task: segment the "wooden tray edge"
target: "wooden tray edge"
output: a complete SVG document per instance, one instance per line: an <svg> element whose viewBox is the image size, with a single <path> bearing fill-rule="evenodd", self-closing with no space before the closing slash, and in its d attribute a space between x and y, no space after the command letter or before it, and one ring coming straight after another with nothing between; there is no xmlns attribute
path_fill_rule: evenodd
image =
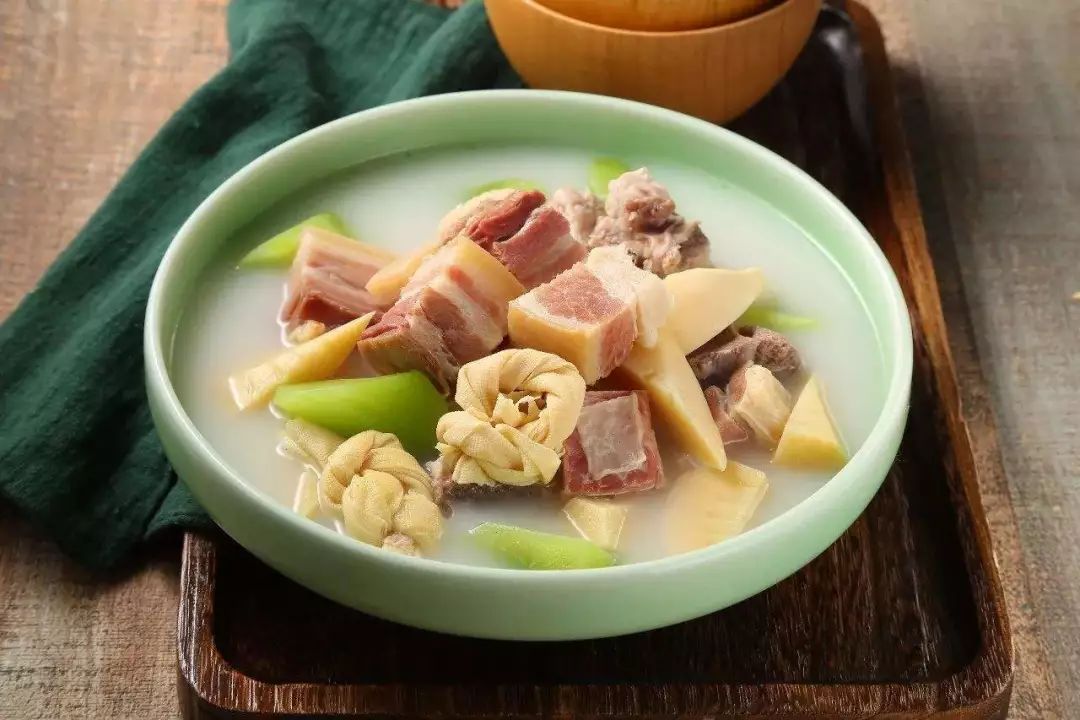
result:
<svg viewBox="0 0 1080 720"><path fill-rule="evenodd" d="M901 121L900 108L880 26L868 7L852 0L848 3L849 11L858 28L867 60L868 84L876 139L883 167L894 168L894 172L884 173L885 185L910 274L921 279L911 283L915 296L909 299L909 306L917 313L922 334L916 338L916 348L931 371L939 401L935 406L949 410L942 419L959 463L956 469L964 495L965 518L971 533L961 533L961 541L974 540L975 548L968 548L967 558L976 558L988 583L972 587L982 638L994 635L999 642L982 646L970 665L942 683L957 686L974 680L987 691L979 704L1000 705L1002 718L1007 709L1014 673L1013 645L1004 594L993 552L993 545L981 497L978 480L980 470L973 451L968 425L963 415L958 376L950 348L935 268L930 253L914 173ZM997 432L992 420L983 431ZM1000 466L999 454L990 461Z"/></svg>

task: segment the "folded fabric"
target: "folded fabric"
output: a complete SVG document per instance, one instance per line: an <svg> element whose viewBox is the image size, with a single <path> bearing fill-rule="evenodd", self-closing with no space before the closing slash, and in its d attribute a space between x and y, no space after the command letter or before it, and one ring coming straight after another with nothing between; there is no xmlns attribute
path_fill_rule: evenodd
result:
<svg viewBox="0 0 1080 720"><path fill-rule="evenodd" d="M145 539L164 528L203 526L210 521L173 474L156 439L145 398L142 353L143 314L152 277L170 240L195 207L226 178L265 151L309 129L346 114L406 98L459 90L521 86L499 50L478 1L452 12L411 0L233 0L227 13L231 56L227 66L200 90L163 127L85 227L0 329L0 494L79 562L99 569L117 564Z"/></svg>

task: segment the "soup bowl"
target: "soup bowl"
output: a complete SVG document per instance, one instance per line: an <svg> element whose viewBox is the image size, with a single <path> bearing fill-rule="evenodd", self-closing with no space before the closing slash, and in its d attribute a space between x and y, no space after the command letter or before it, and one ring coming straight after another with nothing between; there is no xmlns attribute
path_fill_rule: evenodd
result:
<svg viewBox="0 0 1080 720"><path fill-rule="evenodd" d="M333 121L275 148L239 171L205 200L179 230L161 262L148 300L144 341L147 392L154 420L169 460L193 494L225 532L260 559L297 582L333 600L380 617L423 628L470 636L525 640L575 639L623 634L673 624L729 606L787 577L823 551L857 518L881 484L895 456L906 421L912 366L911 331L904 299L886 259L858 220L832 195L796 167L767 150L725 129L664 109L606 97L548 91L491 91L445 95L393 104ZM873 328L882 368L880 398L875 421L845 467L803 501L753 529L708 548L651 561L597 569L544 572L481 567L396 555L361 543L296 514L230 466L185 410L174 384L175 363L185 350L174 342L181 319L211 267L220 262L223 242L281 200L335 174L383 158L443 147L502 143L633 149L639 147L714 176L758 198L801 230L807 240L840 270Z"/></svg>

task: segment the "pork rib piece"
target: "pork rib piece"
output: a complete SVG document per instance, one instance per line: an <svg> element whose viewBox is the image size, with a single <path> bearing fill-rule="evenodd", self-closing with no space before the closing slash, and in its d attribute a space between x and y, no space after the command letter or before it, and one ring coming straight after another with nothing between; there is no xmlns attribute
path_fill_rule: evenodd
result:
<svg viewBox="0 0 1080 720"><path fill-rule="evenodd" d="M563 463L563 492L569 495L614 495L663 487L664 477L652 423L648 397L644 391L587 391L576 429L565 443Z"/></svg>
<svg viewBox="0 0 1080 720"><path fill-rule="evenodd" d="M572 237L581 243L588 244L589 238L595 227L598 219L604 212L603 204L599 198L590 192L577 190L571 187L556 189L551 198L551 203L567 219Z"/></svg>
<svg viewBox="0 0 1080 720"><path fill-rule="evenodd" d="M465 236L458 236L421 264L401 293L400 299L373 325L364 332L358 344L360 353L374 371L381 374L416 369L426 372L444 392L450 392L461 365L491 353L506 335L508 302L524 292L524 288L502 264Z"/></svg>
<svg viewBox="0 0 1080 720"><path fill-rule="evenodd" d="M734 330L726 330L689 355L688 360L696 376L703 385L714 385L722 388L726 386L736 371L752 363L762 365L779 378L786 379L801 369L801 361L797 350L785 336L766 328L757 326L744 326Z"/></svg>
<svg viewBox="0 0 1080 720"><path fill-rule="evenodd" d="M597 219L588 240L589 248L622 243L628 250L638 266L662 277L671 273L690 268L711 266L708 240L696 221L688 221L676 212L675 204L666 188L651 177L645 167L621 175L609 184L609 193L605 202L605 214Z"/></svg>
<svg viewBox="0 0 1080 720"><path fill-rule="evenodd" d="M315 321L329 327L343 324L370 311L383 309L364 287L372 275L396 257L392 253L322 229L306 229L301 236L298 251L290 270L287 295L281 310L281 320L294 327L305 321Z"/></svg>
<svg viewBox="0 0 1080 720"><path fill-rule="evenodd" d="M511 302L509 314L509 334L515 346L535 348L556 354L572 362L589 385L604 377L625 360L635 340L640 337L646 346L655 343L658 329L665 319L671 303L670 296L660 279L635 267L623 249L612 247L593 250L584 263L580 263Z"/></svg>

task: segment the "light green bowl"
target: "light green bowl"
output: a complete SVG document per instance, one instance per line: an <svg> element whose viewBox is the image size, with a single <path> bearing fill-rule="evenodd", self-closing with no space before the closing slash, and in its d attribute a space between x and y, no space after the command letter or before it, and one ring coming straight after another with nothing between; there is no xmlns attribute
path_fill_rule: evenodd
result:
<svg viewBox="0 0 1080 720"><path fill-rule="evenodd" d="M492 91L446 95L395 104L340 119L283 144L242 169L209 197L181 228L161 263L150 294L145 323L145 359L148 395L155 422L170 462L214 520L240 544L283 574L331 599L384 618L432 630L479 637L549 640L610 636L659 627L706 614L742 600L787 577L826 549L857 517L880 486L896 454L906 420L912 368L912 342L907 310L896 279L870 235L840 202L801 171L762 147L719 127L667 110L605 97L542 91ZM864 302L878 336L888 387L883 409L869 435L844 469L812 496L773 520L716 546L659 560L595 570L536 572L467 566L401 556L374 549L297 515L244 483L200 435L178 400L170 376L172 343L182 310L225 239L281 199L336 172L394 153L462 143L610 144L614 137L622 147L648 147L649 153L706 170L766 200L796 224L841 267Z"/></svg>

